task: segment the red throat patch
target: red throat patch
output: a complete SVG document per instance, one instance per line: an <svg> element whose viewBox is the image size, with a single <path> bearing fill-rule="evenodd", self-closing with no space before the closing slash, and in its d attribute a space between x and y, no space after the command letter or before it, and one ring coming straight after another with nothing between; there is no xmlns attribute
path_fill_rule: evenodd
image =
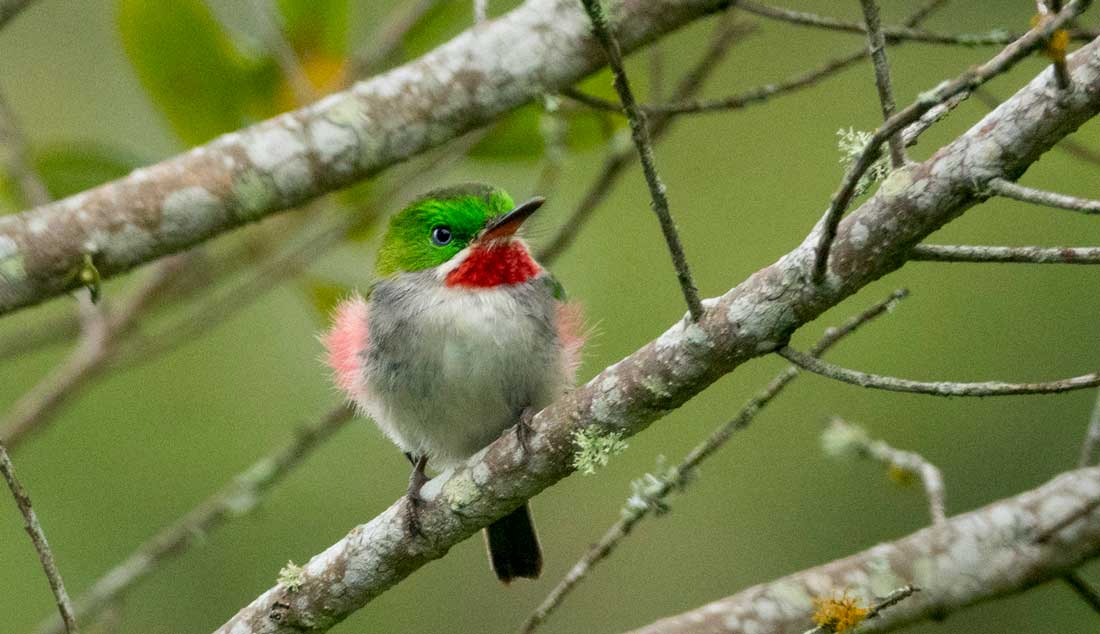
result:
<svg viewBox="0 0 1100 634"><path fill-rule="evenodd" d="M503 285L521 283L537 275L541 270L539 266L530 256L521 242L509 240L502 244L494 242L487 245L476 246L462 263L446 276L446 286L460 286L478 288L487 288Z"/></svg>

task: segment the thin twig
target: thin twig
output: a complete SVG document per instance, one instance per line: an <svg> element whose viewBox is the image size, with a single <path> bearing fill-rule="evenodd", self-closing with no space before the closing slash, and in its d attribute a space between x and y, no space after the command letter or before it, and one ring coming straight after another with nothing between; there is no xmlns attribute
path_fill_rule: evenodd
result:
<svg viewBox="0 0 1100 634"><path fill-rule="evenodd" d="M869 437L863 429L838 417L834 417L830 420L828 429L824 433L826 438L844 438L844 446L835 448L846 453L850 448L860 455L874 460L892 469L897 469L911 477L920 478L929 504L929 510L934 525L941 526L946 523L945 500L945 489L942 473L938 468L918 453L896 449L884 441ZM826 446L832 443L826 439Z"/></svg>
<svg viewBox="0 0 1100 634"><path fill-rule="evenodd" d="M103 575L86 591L76 598L76 613L78 620L85 622L119 600L124 594L166 561L181 555L199 541L196 536L206 535L232 519L243 515L256 507L262 495L354 417L354 407L342 404L328 412L317 421L298 430L294 438L287 446L257 461L219 491L205 500L181 518L135 549L129 556ZM62 630L55 618L39 624L38 632L56 634Z"/></svg>
<svg viewBox="0 0 1100 634"><path fill-rule="evenodd" d="M1096 613L1100 614L1100 594L1082 577L1076 572L1070 572L1062 577L1062 580L1074 590L1078 597Z"/></svg>
<svg viewBox="0 0 1100 634"><path fill-rule="evenodd" d="M1009 383L996 381L982 382L954 382L940 381L926 382L866 373L841 367L821 360L809 354L800 352L787 345L776 351L779 355L803 369L810 372L846 383L868 388L899 392L924 394L936 396L957 396L976 397L1062 393L1074 390L1100 386L1100 372L1055 381L1035 383Z"/></svg>
<svg viewBox="0 0 1100 634"><path fill-rule="evenodd" d="M350 63L351 71L350 75L355 78L363 78L381 70L382 65L400 48L405 36L425 15L439 4L441 0L413 0L407 3L398 3L394 10L382 20L382 24L368 40L370 47L353 54Z"/></svg>
<svg viewBox="0 0 1100 634"><path fill-rule="evenodd" d="M547 246L540 250L537 256L540 262L549 265L568 248L628 165L638 156L635 150L627 143L618 143L613 139L610 144L611 152L604 162L599 173L570 216ZM717 67L732 45L740 38L751 31L750 27L732 21L731 13L725 13L716 26L709 45L700 59L679 81L673 99L681 100L689 98L701 88L705 80ZM669 129L675 117L658 113L650 121L650 133L653 140L661 138Z"/></svg>
<svg viewBox="0 0 1100 634"><path fill-rule="evenodd" d="M268 50L274 58L284 78L290 86L298 105L304 105L312 102L320 96L308 77L296 53L284 35L284 28L274 10L270 0L251 0L250 5L253 13L261 27Z"/></svg>
<svg viewBox="0 0 1100 634"><path fill-rule="evenodd" d="M473 11L475 24L480 24L484 22L488 19L488 0L473 0Z"/></svg>
<svg viewBox="0 0 1100 634"><path fill-rule="evenodd" d="M841 218L852 198L859 180L876 159L883 143L899 130L920 119L922 115L951 98L968 92L1008 70L1042 44L1050 34L1077 16L1090 4L1092 0L1073 0L1059 13L1006 47L990 60L920 95L917 100L890 118L874 132L858 158L852 163L822 220L813 271L813 279L819 283L824 279L830 250Z"/></svg>
<svg viewBox="0 0 1100 634"><path fill-rule="evenodd" d="M1093 465L1100 457L1100 391L1098 391L1097 397L1094 403L1086 433L1085 439L1082 443L1081 451L1078 463L1078 467L1082 468Z"/></svg>
<svg viewBox="0 0 1100 634"><path fill-rule="evenodd" d="M867 30L868 48L872 61L877 89L884 120L888 120L894 112L896 107L891 84L889 64L886 53L886 44L881 28L881 21L878 8L875 0L860 0ZM899 133L896 132L888 138L892 168L897 169L906 163L905 149Z"/></svg>
<svg viewBox="0 0 1100 634"><path fill-rule="evenodd" d="M1015 247L1005 246L963 245L933 245L924 244L915 246L910 252L909 260L916 261L991 263L1058 264L1072 264L1085 265L1100 264L1100 247L1049 247L1027 246Z"/></svg>
<svg viewBox="0 0 1100 634"><path fill-rule="evenodd" d="M0 91L0 149L4 150L8 170L14 177L24 198L24 202L33 207L48 203L51 199L48 189L38 174L33 168L28 144L14 114L3 93Z"/></svg>
<svg viewBox="0 0 1100 634"><path fill-rule="evenodd" d="M607 558L619 544L643 518L664 508L664 500L673 490L683 488L691 479L701 462L717 451L737 432L747 427L759 412L785 389L799 374L796 366L788 366L744 405L734 418L715 429L707 439L691 450L681 463L656 475L647 474L622 510L620 519L606 531L599 541L590 548L529 616L520 629L523 634L528 634L538 628L584 578L596 564ZM812 349L813 354L820 355L863 325L888 312L902 299L908 295L908 291L901 289L835 328L829 328Z"/></svg>
<svg viewBox="0 0 1100 634"><path fill-rule="evenodd" d="M1020 34L997 29L984 33L944 34L906 27L887 25L882 30L887 42L908 41L971 47L1005 45L1019 38ZM863 24L841 20L837 18L742 0L736 4L737 8L756 15L797 25L856 34L864 34L868 31ZM1075 29L1069 32L1070 38L1077 41L1088 41L1095 38L1098 33L1093 29Z"/></svg>
<svg viewBox="0 0 1100 634"><path fill-rule="evenodd" d="M644 113L639 108L632 91L623 65L622 54L617 41L612 33L600 0L581 0L593 26L593 33L603 48L614 77L614 84L627 115L635 145L637 149L651 197L652 208L657 217L676 271L676 275L693 321L699 321L704 311L676 228L670 212L665 187L657 172L649 133Z"/></svg>
<svg viewBox="0 0 1100 634"><path fill-rule="evenodd" d="M992 193L1019 201L1074 211L1086 214L1100 214L1100 200L1087 199L1023 186L1011 181L1001 178L993 178L987 184L988 188Z"/></svg>
<svg viewBox="0 0 1100 634"><path fill-rule="evenodd" d="M14 473L14 467L4 444L0 441L0 469L24 518L25 528L31 539L56 600L57 607L65 630L69 634L78 634L78 629L73 608L44 532L33 508L28 494Z"/></svg>

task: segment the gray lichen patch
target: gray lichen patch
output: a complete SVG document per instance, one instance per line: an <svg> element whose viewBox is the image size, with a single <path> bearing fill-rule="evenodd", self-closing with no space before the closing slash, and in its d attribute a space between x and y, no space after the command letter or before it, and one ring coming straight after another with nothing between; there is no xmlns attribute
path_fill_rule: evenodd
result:
<svg viewBox="0 0 1100 634"><path fill-rule="evenodd" d="M236 175L232 184L232 192L235 212L238 218L245 221L256 220L264 216L265 211L275 204L279 194L270 178L255 170L249 169Z"/></svg>
<svg viewBox="0 0 1100 634"><path fill-rule="evenodd" d="M225 225L225 210L222 201L201 186L189 186L171 192L165 197L161 207L161 218L158 232L169 241L177 243L186 243L194 240L195 235L203 235L212 227Z"/></svg>
<svg viewBox="0 0 1100 634"><path fill-rule="evenodd" d="M25 276L25 268L22 254L19 251L18 246L12 238L0 235L0 277L9 282L21 281Z"/></svg>

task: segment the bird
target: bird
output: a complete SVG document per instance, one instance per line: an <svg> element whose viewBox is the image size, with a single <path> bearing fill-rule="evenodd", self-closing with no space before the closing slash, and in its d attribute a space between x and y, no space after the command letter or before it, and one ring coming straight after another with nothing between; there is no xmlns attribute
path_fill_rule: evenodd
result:
<svg viewBox="0 0 1100 634"><path fill-rule="evenodd" d="M337 306L330 331L322 336L335 385L398 446L413 465L405 506L411 529L419 532L417 509L429 459L437 470L459 464L513 427L524 450L531 417L573 386L585 337L580 306L566 299L562 285L535 260L518 230L545 201L539 196L517 205L505 190L480 183L465 183L430 191L413 200L391 218L375 258L375 278L366 296L352 295ZM492 571L506 584L517 578L537 578L542 568L542 554L529 507L526 503L484 529Z"/></svg>

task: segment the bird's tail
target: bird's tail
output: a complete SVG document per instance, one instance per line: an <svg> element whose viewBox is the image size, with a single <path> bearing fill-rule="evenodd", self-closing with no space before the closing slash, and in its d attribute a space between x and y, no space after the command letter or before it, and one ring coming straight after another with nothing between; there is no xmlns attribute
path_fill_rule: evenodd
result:
<svg viewBox="0 0 1100 634"><path fill-rule="evenodd" d="M491 566L500 581L506 584L518 577L529 578L537 578L541 572L542 562L541 550L528 505L524 504L509 514L498 520L485 529L486 540Z"/></svg>

